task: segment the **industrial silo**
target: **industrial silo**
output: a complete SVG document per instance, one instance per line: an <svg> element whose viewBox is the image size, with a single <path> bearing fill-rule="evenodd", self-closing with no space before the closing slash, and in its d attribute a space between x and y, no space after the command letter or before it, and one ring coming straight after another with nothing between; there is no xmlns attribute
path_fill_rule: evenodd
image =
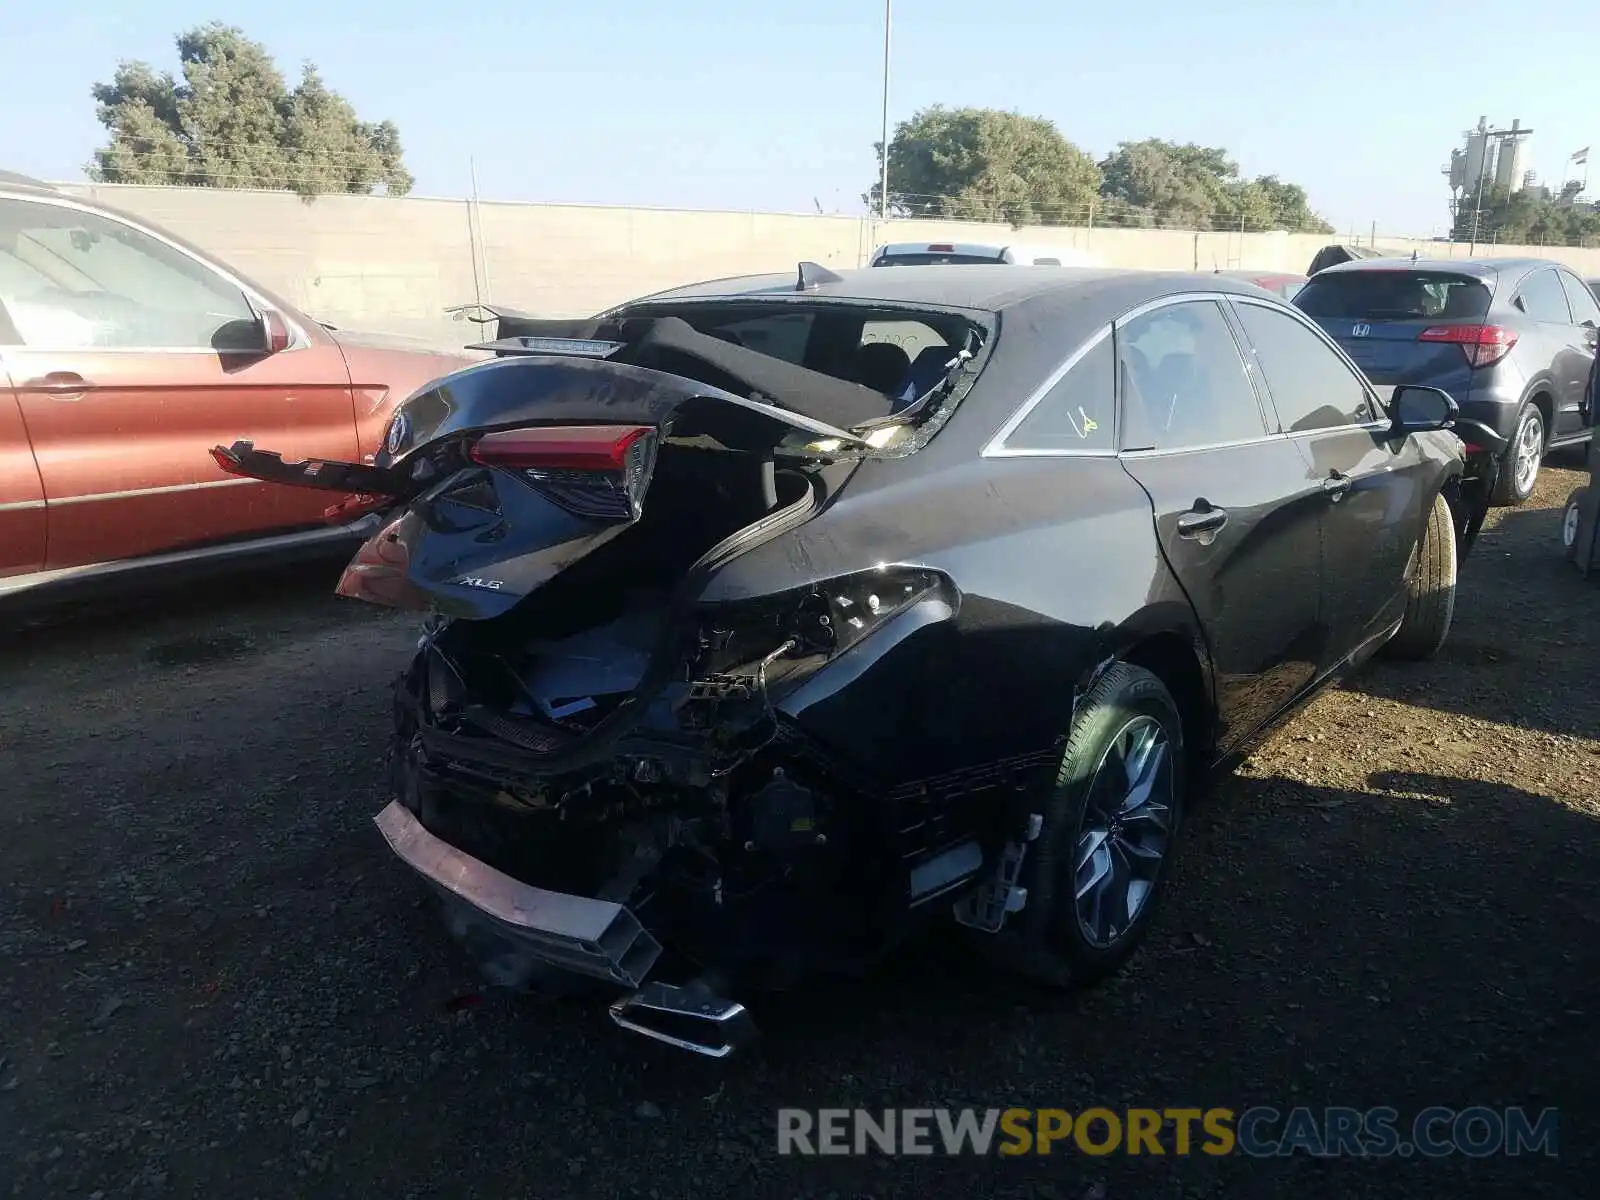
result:
<svg viewBox="0 0 1600 1200"><path fill-rule="evenodd" d="M1495 168L1495 184L1497 189L1502 189L1508 192L1514 189L1521 180L1524 172L1524 139L1519 133L1521 120L1513 120L1509 134L1500 145Z"/></svg>
<svg viewBox="0 0 1600 1200"><path fill-rule="evenodd" d="M1481 116L1477 128L1468 132L1463 163L1464 187L1470 193L1477 189L1480 178L1486 178L1492 168L1493 146L1489 139L1486 116ZM1486 157L1490 160L1487 164Z"/></svg>

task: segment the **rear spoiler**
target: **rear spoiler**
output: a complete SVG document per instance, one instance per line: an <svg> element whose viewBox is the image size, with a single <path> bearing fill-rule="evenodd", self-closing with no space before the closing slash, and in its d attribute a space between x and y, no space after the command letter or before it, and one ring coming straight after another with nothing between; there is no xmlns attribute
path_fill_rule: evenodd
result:
<svg viewBox="0 0 1600 1200"><path fill-rule="evenodd" d="M499 356L526 355L556 355L606 359L623 347L623 343L594 338L600 323L591 318L542 318L517 310L489 304L474 303L450 307L445 310L454 320L466 320L481 325L496 324L493 339L467 344L466 349L489 351Z"/></svg>

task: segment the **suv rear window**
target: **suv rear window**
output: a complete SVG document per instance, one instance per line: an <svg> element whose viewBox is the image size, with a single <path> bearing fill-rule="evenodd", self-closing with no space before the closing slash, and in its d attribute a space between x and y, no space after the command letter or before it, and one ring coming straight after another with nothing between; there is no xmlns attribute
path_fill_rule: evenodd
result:
<svg viewBox="0 0 1600 1200"><path fill-rule="evenodd" d="M1448 273L1381 269L1325 273L1312 277L1294 297L1292 303L1313 318L1359 318L1389 320L1480 320L1487 315L1492 294L1482 282L1472 277Z"/></svg>

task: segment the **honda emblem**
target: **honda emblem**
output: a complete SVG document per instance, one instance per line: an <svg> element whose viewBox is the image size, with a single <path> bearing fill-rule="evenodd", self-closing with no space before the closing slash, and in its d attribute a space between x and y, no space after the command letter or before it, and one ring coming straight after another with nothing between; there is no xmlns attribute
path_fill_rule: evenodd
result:
<svg viewBox="0 0 1600 1200"><path fill-rule="evenodd" d="M1371 330L1370 325L1365 323L1357 323L1352 328L1351 333L1353 337L1361 338L1369 335Z"/></svg>

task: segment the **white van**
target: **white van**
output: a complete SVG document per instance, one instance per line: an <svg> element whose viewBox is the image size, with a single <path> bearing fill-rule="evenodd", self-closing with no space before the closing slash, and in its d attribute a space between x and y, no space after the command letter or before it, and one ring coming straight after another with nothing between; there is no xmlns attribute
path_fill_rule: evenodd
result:
<svg viewBox="0 0 1600 1200"><path fill-rule="evenodd" d="M939 242L907 242L882 245L875 250L869 263L871 267L948 264L1007 264L1092 267L1103 265L1098 258L1076 248L1038 245Z"/></svg>

